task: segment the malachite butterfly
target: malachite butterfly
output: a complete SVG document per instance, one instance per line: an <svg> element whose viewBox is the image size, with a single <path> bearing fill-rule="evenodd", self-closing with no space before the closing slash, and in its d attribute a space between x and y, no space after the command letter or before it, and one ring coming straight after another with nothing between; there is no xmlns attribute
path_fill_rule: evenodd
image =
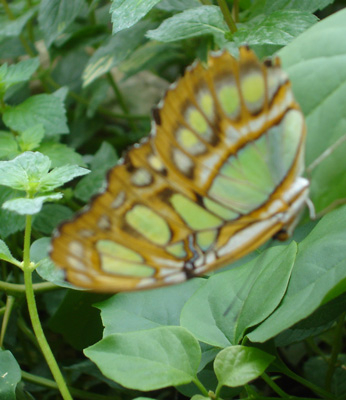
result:
<svg viewBox="0 0 346 400"><path fill-rule="evenodd" d="M302 177L305 137L304 117L292 94L291 85L277 58L261 63L249 48L241 46L239 61L226 52L210 55L206 69L199 61L188 68L182 78L172 85L154 113L154 121L151 135L139 145L134 146L119 164L109 172L107 189L94 198L90 205L70 222L63 223L52 240L51 257L55 264L65 270L67 280L78 286L104 292L140 290L178 283L226 265L250 252L275 235L283 238L292 231L308 196L309 181Z"/></svg>

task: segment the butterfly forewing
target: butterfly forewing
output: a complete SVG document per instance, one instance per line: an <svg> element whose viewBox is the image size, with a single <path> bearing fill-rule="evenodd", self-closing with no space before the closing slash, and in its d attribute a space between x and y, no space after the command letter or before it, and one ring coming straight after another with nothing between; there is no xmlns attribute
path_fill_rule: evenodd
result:
<svg viewBox="0 0 346 400"><path fill-rule="evenodd" d="M52 240L51 259L64 269L68 280L76 285L99 291L113 292L156 287L180 282L231 262L256 248L278 232L293 227L307 196L309 182L300 177L303 167L305 128L303 116L293 97L290 84L286 75L281 69L278 60L261 64L251 50L242 46L239 61L226 52L210 55L206 69L199 62L186 70L185 76L170 88L155 113L156 117L151 134L145 142L129 151L123 161L109 172L107 190L93 200L90 206L71 221L62 224Z"/></svg>

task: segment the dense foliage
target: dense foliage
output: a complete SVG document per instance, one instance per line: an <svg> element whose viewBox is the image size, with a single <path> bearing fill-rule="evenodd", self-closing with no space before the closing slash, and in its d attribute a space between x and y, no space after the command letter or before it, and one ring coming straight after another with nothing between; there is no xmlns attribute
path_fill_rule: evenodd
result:
<svg viewBox="0 0 346 400"><path fill-rule="evenodd" d="M0 399L177 399L288 398L295 399L318 398L340 400L346 397L346 368L345 327L346 285L346 175L346 40L346 11L343 0L111 0L0 0L0 220L1 304ZM307 175L311 180L311 199L317 211L317 221L311 221L307 212L292 239L283 243L272 241L233 265L208 277L196 278L181 285L144 292L109 295L94 294L71 287L48 257L50 235L60 222L69 218L105 185L106 171L116 164L123 151L150 131L150 111L168 87L196 57L205 60L209 51L224 47L236 57L239 45L248 44L262 58L277 53L292 82L295 95L305 115L308 129L306 155Z"/></svg>

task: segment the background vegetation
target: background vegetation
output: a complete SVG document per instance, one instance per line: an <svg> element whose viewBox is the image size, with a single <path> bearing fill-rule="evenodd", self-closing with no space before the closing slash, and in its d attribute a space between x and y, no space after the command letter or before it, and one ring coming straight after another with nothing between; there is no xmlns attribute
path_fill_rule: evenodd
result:
<svg viewBox="0 0 346 400"><path fill-rule="evenodd" d="M342 400L346 398L345 310L346 300L346 206L342 206L346 196L346 40L346 13L344 1L322 0L112 0L0 0L0 13L0 213L1 303L0 398L5 400L20 399L192 399L273 398ZM308 128L306 162L308 166L318 160L318 167L306 169L311 181L311 196L319 216L318 221L310 221L307 214L289 242L283 243L272 241L230 267L209 277L197 278L182 285L150 291L109 296L94 294L69 287L47 256L51 233L56 226L83 206L104 184L105 175L125 149L150 132L150 110L162 96L169 83L174 81L195 58L206 59L209 50L225 48L236 56L238 45L248 43L261 58L277 53L292 81L294 92L305 114Z"/></svg>

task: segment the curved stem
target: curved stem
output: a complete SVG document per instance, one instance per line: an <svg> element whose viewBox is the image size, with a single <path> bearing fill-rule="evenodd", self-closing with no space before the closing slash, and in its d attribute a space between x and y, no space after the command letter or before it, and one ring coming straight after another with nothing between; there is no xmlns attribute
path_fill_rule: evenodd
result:
<svg viewBox="0 0 346 400"><path fill-rule="evenodd" d="M282 390L271 378L270 376L269 376L265 373L264 372L261 376L262 379L270 386L272 390L278 394L281 398L287 398L290 396Z"/></svg>
<svg viewBox="0 0 346 400"><path fill-rule="evenodd" d="M221 10L224 17L225 21L229 28L232 33L233 33L237 32L237 28L234 21L231 13L229 9L225 0L218 0L218 4Z"/></svg>
<svg viewBox="0 0 346 400"><path fill-rule="evenodd" d="M30 264L30 246L31 228L32 216L27 214L26 218L26 222L24 240L24 279L26 290L26 295L29 313L33 329L43 354L54 378L57 384L62 397L65 400L72 400L72 398L52 352L46 339L40 321L36 304L32 281L32 275L33 269Z"/></svg>
<svg viewBox="0 0 346 400"><path fill-rule="evenodd" d="M25 285L21 284L7 283L9 282L0 281L0 291L4 291L6 294L11 295L17 296L21 294L24 294L26 290ZM42 292L50 291L52 290L63 289L63 288L52 283L48 282L45 282L41 283L33 284L33 288L35 292L35 293Z"/></svg>

